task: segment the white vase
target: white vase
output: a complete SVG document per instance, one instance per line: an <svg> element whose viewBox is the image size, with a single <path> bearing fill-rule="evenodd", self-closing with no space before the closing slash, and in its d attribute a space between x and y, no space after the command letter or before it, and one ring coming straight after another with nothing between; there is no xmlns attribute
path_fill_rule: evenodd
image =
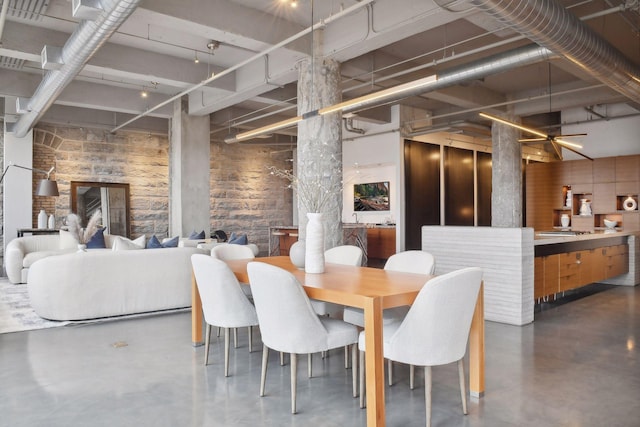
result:
<svg viewBox="0 0 640 427"><path fill-rule="evenodd" d="M304 269L305 265L305 256L306 246L304 241L297 241L292 244L289 250L289 256L292 262L296 267L300 269Z"/></svg>
<svg viewBox="0 0 640 427"><path fill-rule="evenodd" d="M308 222L306 228L305 255L305 272L310 273L324 273L324 227L322 219L324 214L320 213L307 213Z"/></svg>
<svg viewBox="0 0 640 427"><path fill-rule="evenodd" d="M86 252L87 248L86 250L86 244L78 244L77 247L78 248L77 252Z"/></svg>
<svg viewBox="0 0 640 427"><path fill-rule="evenodd" d="M48 229L54 229L55 227L55 218L53 214L50 214L48 220Z"/></svg>
<svg viewBox="0 0 640 427"><path fill-rule="evenodd" d="M623 205L623 209L627 211L632 211L636 210L637 206L637 203L633 197L629 196L628 197L628 198L624 200Z"/></svg>
<svg viewBox="0 0 640 427"><path fill-rule="evenodd" d="M567 228L568 227L570 223L570 219L568 215L569 214L562 214L560 219L561 223L561 225L563 228Z"/></svg>
<svg viewBox="0 0 640 427"><path fill-rule="evenodd" d="M46 229L47 227L47 219L48 221L47 215L44 209L41 209L38 215L38 219L37 226L38 229Z"/></svg>

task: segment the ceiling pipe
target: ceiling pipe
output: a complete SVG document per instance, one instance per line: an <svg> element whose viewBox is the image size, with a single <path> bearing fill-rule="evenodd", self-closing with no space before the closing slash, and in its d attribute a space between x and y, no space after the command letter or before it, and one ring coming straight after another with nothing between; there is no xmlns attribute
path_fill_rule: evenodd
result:
<svg viewBox="0 0 640 427"><path fill-rule="evenodd" d="M490 0L468 0L476 7L529 39L576 64L595 78L635 102L640 102L640 69L579 19L554 0L518 0L512 1Z"/></svg>
<svg viewBox="0 0 640 427"><path fill-rule="evenodd" d="M26 103L26 113L21 116L19 120L7 128L19 138L24 137L27 133L37 122L93 56L119 27L133 12L141 0L100 0L99 3L103 10L97 16L96 20L83 20L61 49L61 57L62 63L59 69L47 71L43 79L33 95ZM83 0L73 0L75 6Z"/></svg>
<svg viewBox="0 0 640 427"><path fill-rule="evenodd" d="M2 36L4 27L6 20L8 10L9 0L4 0L2 6L2 8L0 12L0 47L2 47Z"/></svg>

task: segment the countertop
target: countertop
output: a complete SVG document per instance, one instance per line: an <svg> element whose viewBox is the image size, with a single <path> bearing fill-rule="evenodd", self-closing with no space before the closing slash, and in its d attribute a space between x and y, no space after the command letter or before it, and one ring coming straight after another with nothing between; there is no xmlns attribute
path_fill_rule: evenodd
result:
<svg viewBox="0 0 640 427"><path fill-rule="evenodd" d="M558 244L593 240L600 239L606 239L620 237L624 237L633 235L640 236L640 231L597 230L592 233L579 234L575 235L564 235L540 236L539 233L543 233L543 231L536 231L534 235L534 246Z"/></svg>

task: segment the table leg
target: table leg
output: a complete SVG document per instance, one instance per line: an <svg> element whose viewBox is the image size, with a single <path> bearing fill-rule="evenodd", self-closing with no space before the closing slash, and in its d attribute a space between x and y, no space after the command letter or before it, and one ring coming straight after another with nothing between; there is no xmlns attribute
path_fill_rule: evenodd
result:
<svg viewBox="0 0 640 427"><path fill-rule="evenodd" d="M484 302L483 285L481 284L473 318L471 326L469 342L469 358L470 392L471 396L478 397L482 397L485 390L485 365L484 322Z"/></svg>
<svg viewBox="0 0 640 427"><path fill-rule="evenodd" d="M197 286L195 276L192 271L191 285L192 303L192 343L194 347L197 346L203 345L203 335L202 326L203 320L202 305L201 300Z"/></svg>
<svg viewBox="0 0 640 427"><path fill-rule="evenodd" d="M369 298L364 309L365 325L365 342L366 350L365 354L366 378L367 427L372 427L376 426L381 427L385 427L384 364L383 341L382 326L383 328L381 299Z"/></svg>

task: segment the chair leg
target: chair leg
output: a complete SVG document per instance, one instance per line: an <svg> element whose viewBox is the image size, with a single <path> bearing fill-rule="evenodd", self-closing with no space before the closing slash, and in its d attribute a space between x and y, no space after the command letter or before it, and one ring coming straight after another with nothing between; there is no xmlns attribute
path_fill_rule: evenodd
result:
<svg viewBox="0 0 640 427"><path fill-rule="evenodd" d="M217 327L217 337L220 337L222 327L221 329L221 327Z"/></svg>
<svg viewBox="0 0 640 427"><path fill-rule="evenodd" d="M267 368L268 356L268 347L265 345L263 345L262 366L261 376L260 389L260 397L263 397L265 394L266 372Z"/></svg>
<svg viewBox="0 0 640 427"><path fill-rule="evenodd" d="M310 352L308 355L308 378L312 378L312 355Z"/></svg>
<svg viewBox="0 0 640 427"><path fill-rule="evenodd" d="M360 386L360 408L365 408L365 395L366 391L365 378L365 354L362 350L359 353L359 368Z"/></svg>
<svg viewBox="0 0 640 427"><path fill-rule="evenodd" d="M229 328L225 328L224 331L225 337L224 335L225 346L224 367L224 373L225 377L228 377L229 363L229 355L230 339L230 335L229 337L230 332Z"/></svg>
<svg viewBox="0 0 640 427"><path fill-rule="evenodd" d="M344 352L344 357L345 369L348 369L349 367L349 347L348 345L344 347L345 353Z"/></svg>
<svg viewBox="0 0 640 427"><path fill-rule="evenodd" d="M391 360L388 360L387 362L388 366L387 370L388 372L388 382L389 386L392 386L393 384L393 371L392 369L393 365Z"/></svg>
<svg viewBox="0 0 640 427"><path fill-rule="evenodd" d="M209 351L210 347L210 343L211 329L212 329L211 325L207 324L206 323L205 336L205 357L204 361L205 367L208 363Z"/></svg>
<svg viewBox="0 0 640 427"><path fill-rule="evenodd" d="M464 366L463 359L458 360L458 366L460 386L461 395L463 410L463 414L467 415L467 405L466 390L465 379Z"/></svg>
<svg viewBox="0 0 640 427"><path fill-rule="evenodd" d="M412 390L414 389L415 381L415 367L414 365L410 365L410 389Z"/></svg>
<svg viewBox="0 0 640 427"><path fill-rule="evenodd" d="M234 340L234 348L237 348L238 346L238 341L237 328L233 328Z"/></svg>
<svg viewBox="0 0 640 427"><path fill-rule="evenodd" d="M425 395L426 417L426 426L431 427L431 414L432 410L431 403L432 379L431 374L432 376L432 371L430 366L424 366L425 390Z"/></svg>
<svg viewBox="0 0 640 427"><path fill-rule="evenodd" d="M296 404L297 382L297 354L291 352L290 356L291 374L291 413L296 415Z"/></svg>
<svg viewBox="0 0 640 427"><path fill-rule="evenodd" d="M249 348L249 352L251 353L252 351L252 326L249 326L248 329Z"/></svg>
<svg viewBox="0 0 640 427"><path fill-rule="evenodd" d="M284 352L280 352L280 366L284 366L285 363L284 358Z"/></svg>
<svg viewBox="0 0 640 427"><path fill-rule="evenodd" d="M358 397L357 383L358 381L357 372L358 368L357 359L357 344L352 344L350 347L351 352L352 378L353 398Z"/></svg>

